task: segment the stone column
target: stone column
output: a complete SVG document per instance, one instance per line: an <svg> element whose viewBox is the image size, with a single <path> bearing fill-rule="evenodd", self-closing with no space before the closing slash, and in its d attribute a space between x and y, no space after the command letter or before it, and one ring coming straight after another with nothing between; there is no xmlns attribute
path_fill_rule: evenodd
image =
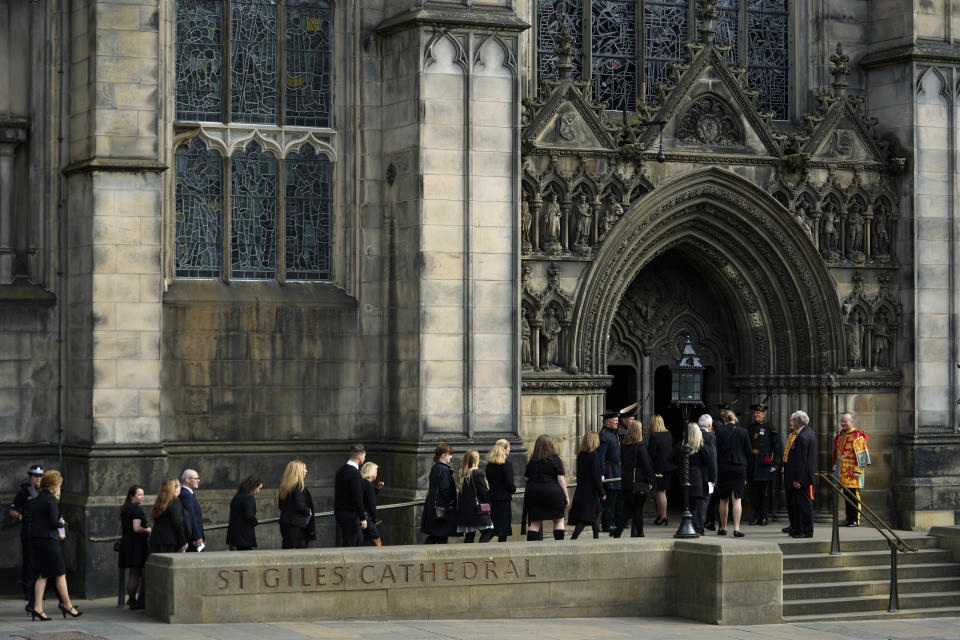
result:
<svg viewBox="0 0 960 640"><path fill-rule="evenodd" d="M19 126L6 126L0 121L0 284L11 284L16 274L16 213L13 208L15 187L14 182L14 155L17 147L26 140L26 122Z"/></svg>

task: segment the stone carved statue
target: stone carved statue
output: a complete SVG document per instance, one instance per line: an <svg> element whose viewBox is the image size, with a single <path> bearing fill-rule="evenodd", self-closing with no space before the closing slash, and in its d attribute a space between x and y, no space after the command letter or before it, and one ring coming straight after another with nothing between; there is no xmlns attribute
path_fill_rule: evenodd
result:
<svg viewBox="0 0 960 640"><path fill-rule="evenodd" d="M590 244L590 234L592 218L592 214L590 206L587 202L585 195L581 194L578 198L575 208L577 224L576 227L576 236L574 244L584 246Z"/></svg>
<svg viewBox="0 0 960 640"><path fill-rule="evenodd" d="M848 364L851 369L858 369L862 368L862 355L863 321L862 314L857 312L848 327Z"/></svg>
<svg viewBox="0 0 960 640"><path fill-rule="evenodd" d="M524 312L521 323L521 363L523 368L532 368L532 363L531 334L531 330L527 315Z"/></svg>
<svg viewBox="0 0 960 640"><path fill-rule="evenodd" d="M873 342L873 363L875 368L880 369L886 369L890 368L890 342L887 325L883 324L877 324L874 329Z"/></svg>
<svg viewBox="0 0 960 640"><path fill-rule="evenodd" d="M552 194L545 216L545 234L548 245L554 245L559 246L559 242L561 233L561 226L562 212L556 194Z"/></svg>
<svg viewBox="0 0 960 640"><path fill-rule="evenodd" d="M602 219L602 228L601 239L607 235L619 219L623 214L622 206L618 203L612 194L607 197L607 205L605 213Z"/></svg>
<svg viewBox="0 0 960 640"><path fill-rule="evenodd" d="M862 254L864 249L863 236L864 218L859 207L853 209L849 217L847 255L852 259L856 254Z"/></svg>
<svg viewBox="0 0 960 640"><path fill-rule="evenodd" d="M873 246L875 255L889 255L889 243L888 220L887 211L883 208L879 208L873 224Z"/></svg>
<svg viewBox="0 0 960 640"><path fill-rule="evenodd" d="M523 198L521 208L521 222L522 240L523 244L528 245L531 243L531 234L533 218L529 203L526 199Z"/></svg>
<svg viewBox="0 0 960 640"><path fill-rule="evenodd" d="M836 230L837 217L832 206L828 206L823 212L821 228L820 230L821 236L821 252L827 257L832 255L836 255L838 246L837 229Z"/></svg>
<svg viewBox="0 0 960 640"><path fill-rule="evenodd" d="M552 307L547 309L544 321L542 332L543 349L541 355L541 365L545 367L552 367L559 366L559 340L561 331L561 327L555 311Z"/></svg>

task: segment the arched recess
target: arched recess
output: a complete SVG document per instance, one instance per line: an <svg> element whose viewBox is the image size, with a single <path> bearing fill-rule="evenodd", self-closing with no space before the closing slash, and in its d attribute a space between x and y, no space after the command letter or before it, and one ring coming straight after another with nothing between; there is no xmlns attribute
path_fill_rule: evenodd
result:
<svg viewBox="0 0 960 640"><path fill-rule="evenodd" d="M834 372L841 361L843 338L839 302L834 282L804 232L769 194L737 175L718 168L707 168L681 177L654 190L638 201L611 233L588 272L575 307L568 360L583 374L602 374L605 370L605 347L613 318L627 288L650 261L667 251L682 247L693 247L706 258L698 263L714 281L723 282L738 316L735 321L748 354L743 358L744 369L737 373L761 375L807 375Z"/></svg>

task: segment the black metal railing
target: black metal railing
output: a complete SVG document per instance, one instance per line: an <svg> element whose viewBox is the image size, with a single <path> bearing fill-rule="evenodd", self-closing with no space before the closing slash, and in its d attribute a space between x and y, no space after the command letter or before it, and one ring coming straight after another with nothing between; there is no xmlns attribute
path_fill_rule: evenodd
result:
<svg viewBox="0 0 960 640"><path fill-rule="evenodd" d="M835 477L828 473L817 473L816 477L822 478L833 493L832 512L832 526L830 555L837 555L841 554L839 535L839 502L841 498L848 504L856 509L860 518L866 521L878 531L887 543L891 553L890 560L890 591L888 607L888 612L899 612L898 578L897 571L897 553L918 552L917 548L910 546L862 501L854 500Z"/></svg>

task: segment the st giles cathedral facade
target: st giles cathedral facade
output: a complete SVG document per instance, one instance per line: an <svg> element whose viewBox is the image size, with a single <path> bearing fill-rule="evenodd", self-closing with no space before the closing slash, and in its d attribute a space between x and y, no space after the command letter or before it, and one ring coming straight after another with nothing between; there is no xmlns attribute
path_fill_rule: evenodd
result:
<svg viewBox="0 0 960 640"><path fill-rule="evenodd" d="M238 480L256 472L270 496L288 459L304 458L318 510L330 507L333 475L351 441L363 441L387 484L380 503L424 497L431 453L438 441L481 450L505 436L520 455L541 432L557 440L569 467L580 435L599 426L600 411L642 401L640 420L670 411L677 356L688 336L704 367L704 403L769 404L768 421L785 436L791 411L809 412L825 470L841 413L849 411L873 440L865 502L899 528L954 524L960 499L958 345L958 92L960 85L960 12L947 0L415 0L0 0L0 491L6 501L33 463L63 469L70 569L89 594L112 590L110 546L85 540L114 533L118 507L131 483L150 492L187 466L200 471L203 509L209 522L223 522ZM395 512L387 526L393 541L415 541L416 514ZM13 576L16 558L0 568ZM14 549L15 532L0 532Z"/></svg>

